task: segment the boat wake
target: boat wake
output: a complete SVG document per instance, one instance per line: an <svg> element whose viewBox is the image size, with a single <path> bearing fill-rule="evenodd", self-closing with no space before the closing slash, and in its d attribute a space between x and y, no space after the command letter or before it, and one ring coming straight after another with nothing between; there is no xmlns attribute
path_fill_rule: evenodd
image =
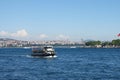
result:
<svg viewBox="0 0 120 80"><path fill-rule="evenodd" d="M27 58L34 58L30 55L26 55Z"/></svg>
<svg viewBox="0 0 120 80"><path fill-rule="evenodd" d="M46 56L42 58L56 58L58 56L55 55L53 56Z"/></svg>
<svg viewBox="0 0 120 80"><path fill-rule="evenodd" d="M27 58L56 58L57 56L56 55L52 56L43 56L45 57L41 56L43 57L37 56L26 55Z"/></svg>

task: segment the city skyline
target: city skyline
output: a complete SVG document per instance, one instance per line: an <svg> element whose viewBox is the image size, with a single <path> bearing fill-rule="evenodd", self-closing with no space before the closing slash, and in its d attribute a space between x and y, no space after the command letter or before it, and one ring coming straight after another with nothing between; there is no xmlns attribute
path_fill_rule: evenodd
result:
<svg viewBox="0 0 120 80"><path fill-rule="evenodd" d="M0 37L7 38L11 38L23 40L65 40L70 39L68 40L78 41L82 39L87 40L89 39L94 40L102 40L102 41L106 40L110 40L117 39L117 34L120 33L119 27L120 25L120 9L120 1L118 0L33 0L1 0L0 3Z"/></svg>

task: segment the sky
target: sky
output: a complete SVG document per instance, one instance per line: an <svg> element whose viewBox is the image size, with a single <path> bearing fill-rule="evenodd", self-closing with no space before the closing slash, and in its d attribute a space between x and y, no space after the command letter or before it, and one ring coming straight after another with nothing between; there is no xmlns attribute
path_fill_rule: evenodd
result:
<svg viewBox="0 0 120 80"><path fill-rule="evenodd" d="M117 34L120 33L120 0L0 0L0 38L10 38L24 40L69 40L78 41L82 39L85 40L96 40L109 41L114 39L118 39Z"/></svg>

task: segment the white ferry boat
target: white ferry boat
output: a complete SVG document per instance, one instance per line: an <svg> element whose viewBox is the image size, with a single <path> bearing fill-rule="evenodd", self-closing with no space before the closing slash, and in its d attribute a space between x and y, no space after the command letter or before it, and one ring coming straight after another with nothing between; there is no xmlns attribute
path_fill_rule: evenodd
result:
<svg viewBox="0 0 120 80"><path fill-rule="evenodd" d="M51 56L54 57L56 55L55 52L55 51L52 46L46 46L42 48L34 47L36 48L32 48L32 52L34 52L30 55L32 56L36 56L41 57Z"/></svg>

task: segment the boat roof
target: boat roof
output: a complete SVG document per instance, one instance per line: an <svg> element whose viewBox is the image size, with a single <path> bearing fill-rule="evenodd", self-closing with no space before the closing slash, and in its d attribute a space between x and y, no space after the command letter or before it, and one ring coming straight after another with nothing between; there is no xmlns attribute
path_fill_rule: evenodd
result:
<svg viewBox="0 0 120 80"><path fill-rule="evenodd" d="M44 46L44 48L53 48L53 46Z"/></svg>
<svg viewBox="0 0 120 80"><path fill-rule="evenodd" d="M34 46L31 48L53 48L53 46Z"/></svg>

